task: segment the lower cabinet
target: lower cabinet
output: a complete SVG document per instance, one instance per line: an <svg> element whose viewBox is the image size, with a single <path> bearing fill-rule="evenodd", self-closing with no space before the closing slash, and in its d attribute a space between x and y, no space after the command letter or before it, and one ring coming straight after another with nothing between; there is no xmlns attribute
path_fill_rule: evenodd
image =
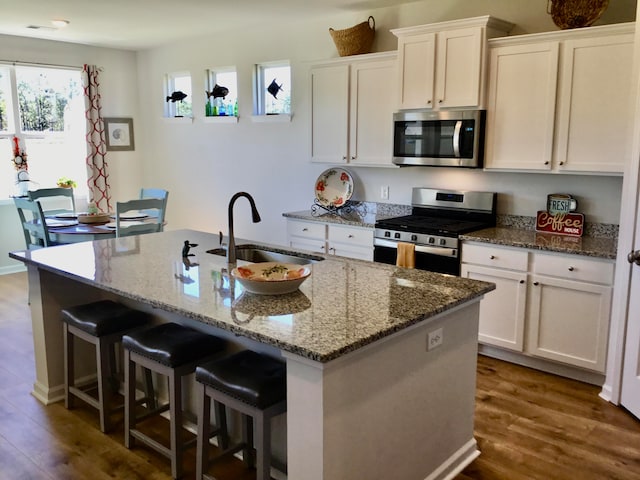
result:
<svg viewBox="0 0 640 480"><path fill-rule="evenodd" d="M373 238L374 232L373 228L358 227L347 225L330 224L319 222L310 222L299 220L287 219L287 225L288 243L290 247L300 249L321 252L345 257L373 261Z"/></svg>
<svg viewBox="0 0 640 480"><path fill-rule="evenodd" d="M614 263L610 261L567 254L545 253L525 249L463 242L461 276L496 283L496 290L486 295L481 304L479 341L486 344L604 374L612 292Z"/></svg>

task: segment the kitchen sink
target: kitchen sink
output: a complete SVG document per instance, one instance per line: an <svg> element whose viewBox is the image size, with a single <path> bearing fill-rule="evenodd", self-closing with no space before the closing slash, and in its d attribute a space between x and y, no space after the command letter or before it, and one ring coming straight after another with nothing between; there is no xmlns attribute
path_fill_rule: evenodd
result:
<svg viewBox="0 0 640 480"><path fill-rule="evenodd" d="M282 249L276 249L250 244L236 245L236 255L237 259L254 263L263 262L277 262L297 264L305 264L312 263L324 260L321 256L290 251ZM224 248L217 248L206 251L208 253L221 256L226 256L228 251Z"/></svg>

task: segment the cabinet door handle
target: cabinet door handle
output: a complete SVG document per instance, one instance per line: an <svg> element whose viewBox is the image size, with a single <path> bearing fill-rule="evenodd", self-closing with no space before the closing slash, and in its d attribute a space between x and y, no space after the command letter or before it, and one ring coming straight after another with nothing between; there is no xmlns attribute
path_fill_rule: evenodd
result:
<svg viewBox="0 0 640 480"><path fill-rule="evenodd" d="M427 100L426 104L427 103L429 106L431 104L431 100Z"/></svg>
<svg viewBox="0 0 640 480"><path fill-rule="evenodd" d="M489 259L490 258L492 260L496 258L494 255L490 255Z"/></svg>
<svg viewBox="0 0 640 480"><path fill-rule="evenodd" d="M353 234L349 234L348 237L349 238L354 238L354 235Z"/></svg>
<svg viewBox="0 0 640 480"><path fill-rule="evenodd" d="M568 269L568 271L572 272L574 271L574 267L573 266L569 266Z"/></svg>
<svg viewBox="0 0 640 480"><path fill-rule="evenodd" d="M308 227L307 229L306 227L302 229L303 232L307 232L308 231Z"/></svg>
<svg viewBox="0 0 640 480"><path fill-rule="evenodd" d="M346 162L347 157L345 154L342 158L342 160L345 160Z"/></svg>
<svg viewBox="0 0 640 480"><path fill-rule="evenodd" d="M564 164L564 162L562 161L558 163L560 164L558 165L563 166Z"/></svg>
<svg viewBox="0 0 640 480"><path fill-rule="evenodd" d="M444 103L443 102L443 99L441 99L437 102L440 104Z"/></svg>
<svg viewBox="0 0 640 480"><path fill-rule="evenodd" d="M524 284L525 282L526 281L521 279L519 282L520 284Z"/></svg>
<svg viewBox="0 0 640 480"><path fill-rule="evenodd" d="M544 165L548 165L549 163L549 161L545 161L544 164Z"/></svg>
<svg viewBox="0 0 640 480"><path fill-rule="evenodd" d="M539 285L539 281L538 283L537 281L533 283L534 286L538 286Z"/></svg>
<svg viewBox="0 0 640 480"><path fill-rule="evenodd" d="M351 156L351 160L355 160L356 158L355 154L354 156Z"/></svg>

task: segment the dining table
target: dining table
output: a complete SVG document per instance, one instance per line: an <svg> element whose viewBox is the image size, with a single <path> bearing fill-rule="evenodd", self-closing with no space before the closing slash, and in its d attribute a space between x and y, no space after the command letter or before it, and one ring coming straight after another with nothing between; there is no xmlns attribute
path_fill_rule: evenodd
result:
<svg viewBox="0 0 640 480"><path fill-rule="evenodd" d="M68 214L45 217L51 241L60 244L66 244L114 238L116 237L115 219L112 216L108 221L91 223L84 223L78 220L77 216ZM142 214L132 215L126 220L121 220L121 224L126 227L128 223L135 223L151 221L155 221L155 218Z"/></svg>

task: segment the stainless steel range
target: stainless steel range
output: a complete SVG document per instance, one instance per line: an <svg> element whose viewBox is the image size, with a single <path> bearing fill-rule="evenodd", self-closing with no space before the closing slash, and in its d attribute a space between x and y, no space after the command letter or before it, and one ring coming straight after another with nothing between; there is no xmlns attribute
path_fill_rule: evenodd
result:
<svg viewBox="0 0 640 480"><path fill-rule="evenodd" d="M396 264L398 242L415 243L416 261L416 268L455 275L460 274L459 235L496 225L496 193L429 189L425 188L414 188L412 192L412 214L378 221L375 225L374 246L374 261L391 264Z"/></svg>

